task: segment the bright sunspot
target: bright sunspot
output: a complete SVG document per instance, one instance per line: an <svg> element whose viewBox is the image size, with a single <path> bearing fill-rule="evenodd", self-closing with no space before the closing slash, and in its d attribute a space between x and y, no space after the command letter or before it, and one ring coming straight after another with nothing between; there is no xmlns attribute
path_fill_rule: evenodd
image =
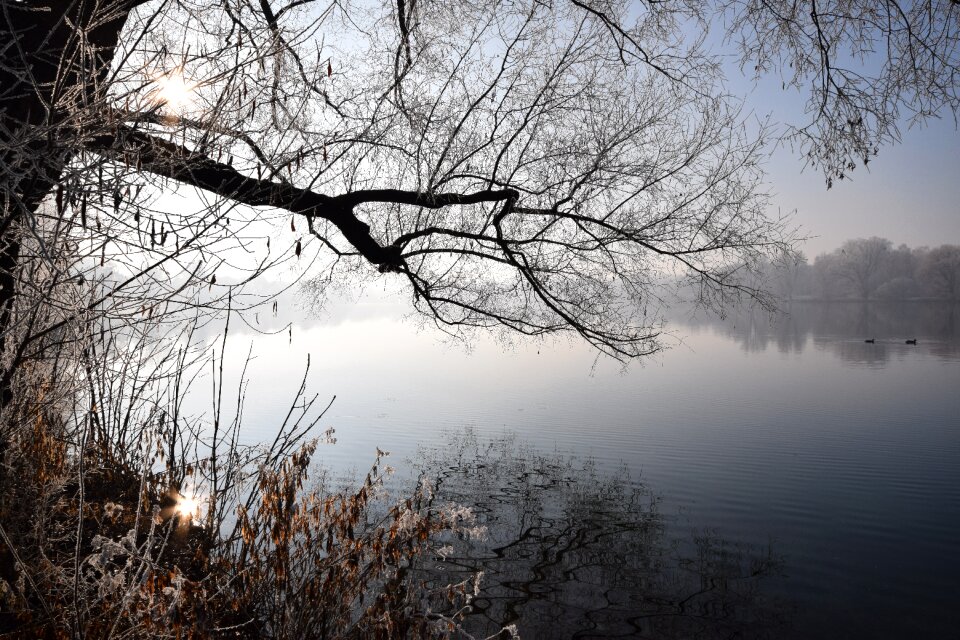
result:
<svg viewBox="0 0 960 640"><path fill-rule="evenodd" d="M199 505L196 499L183 496L178 499L175 509L176 513L181 516L192 517L198 513Z"/></svg>
<svg viewBox="0 0 960 640"><path fill-rule="evenodd" d="M154 82L154 88L151 94L151 99L157 106L162 106L169 112L181 112L194 103L194 91L197 86L186 81L180 70L176 69L158 76Z"/></svg>

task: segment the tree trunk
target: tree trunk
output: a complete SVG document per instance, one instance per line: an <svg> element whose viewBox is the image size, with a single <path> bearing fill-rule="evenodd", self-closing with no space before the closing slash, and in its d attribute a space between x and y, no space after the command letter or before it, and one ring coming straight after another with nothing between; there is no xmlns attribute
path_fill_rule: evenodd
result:
<svg viewBox="0 0 960 640"><path fill-rule="evenodd" d="M134 3L96 0L51 0L29 3L0 0L0 182L0 327L0 412L6 412L14 402L13 375L20 364L12 322L22 234L43 201L57 186L79 138L90 126L102 127L105 99L105 82L122 27ZM58 215L63 213L63 197L57 197ZM10 423L8 414L1 424Z"/></svg>

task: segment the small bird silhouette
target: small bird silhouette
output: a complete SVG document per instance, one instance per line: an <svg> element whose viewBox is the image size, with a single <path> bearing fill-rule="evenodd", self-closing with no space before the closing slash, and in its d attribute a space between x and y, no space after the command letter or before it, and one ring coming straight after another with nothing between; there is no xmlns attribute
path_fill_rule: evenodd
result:
<svg viewBox="0 0 960 640"><path fill-rule="evenodd" d="M917 339L907 339L905 342L906 344L911 345L916 345L917 343Z"/></svg>

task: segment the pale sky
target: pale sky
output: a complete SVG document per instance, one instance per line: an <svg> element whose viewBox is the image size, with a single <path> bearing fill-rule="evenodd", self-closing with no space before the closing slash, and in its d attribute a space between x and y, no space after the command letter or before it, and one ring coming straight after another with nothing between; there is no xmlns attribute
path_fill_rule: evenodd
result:
<svg viewBox="0 0 960 640"><path fill-rule="evenodd" d="M800 151L781 146L766 165L774 205L784 214L795 210L794 223L802 227L801 234L810 238L800 247L811 261L817 254L834 250L846 239L875 236L886 237L896 245L904 243L912 247L960 243L960 133L952 115L947 110L939 120L931 119L923 126L908 127L904 121L900 125L901 143L882 145L867 169L860 164L848 179L836 181L828 191L822 171L806 166ZM734 57L725 62L726 85L733 94L743 96L745 110L761 120L768 117L774 122L804 125L810 120L804 113L807 94L782 86L780 76L774 73L756 80L744 77Z"/></svg>
<svg viewBox="0 0 960 640"><path fill-rule="evenodd" d="M803 169L803 159L788 149L778 150L769 165L770 180L776 195L774 202L784 213L796 209L795 222L803 227L803 235L814 236L802 246L810 260L817 254L834 249L843 241L850 238L876 236L886 237L896 245L903 243L913 247L923 245L960 244L960 135L951 119L932 123L925 128L903 131L902 143L881 148L879 156L869 164L869 172L860 166L852 175L852 179L834 183L833 189L827 190L822 174L811 168Z"/></svg>

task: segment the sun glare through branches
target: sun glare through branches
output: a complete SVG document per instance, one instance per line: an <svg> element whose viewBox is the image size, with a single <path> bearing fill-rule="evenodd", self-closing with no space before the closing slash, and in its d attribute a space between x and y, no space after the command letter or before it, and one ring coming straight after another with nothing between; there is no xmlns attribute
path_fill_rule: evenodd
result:
<svg viewBox="0 0 960 640"><path fill-rule="evenodd" d="M150 102L156 106L161 107L169 114L181 114L195 104L195 94L196 84L190 82L183 76L182 69L175 69L159 75L155 78L150 96Z"/></svg>

